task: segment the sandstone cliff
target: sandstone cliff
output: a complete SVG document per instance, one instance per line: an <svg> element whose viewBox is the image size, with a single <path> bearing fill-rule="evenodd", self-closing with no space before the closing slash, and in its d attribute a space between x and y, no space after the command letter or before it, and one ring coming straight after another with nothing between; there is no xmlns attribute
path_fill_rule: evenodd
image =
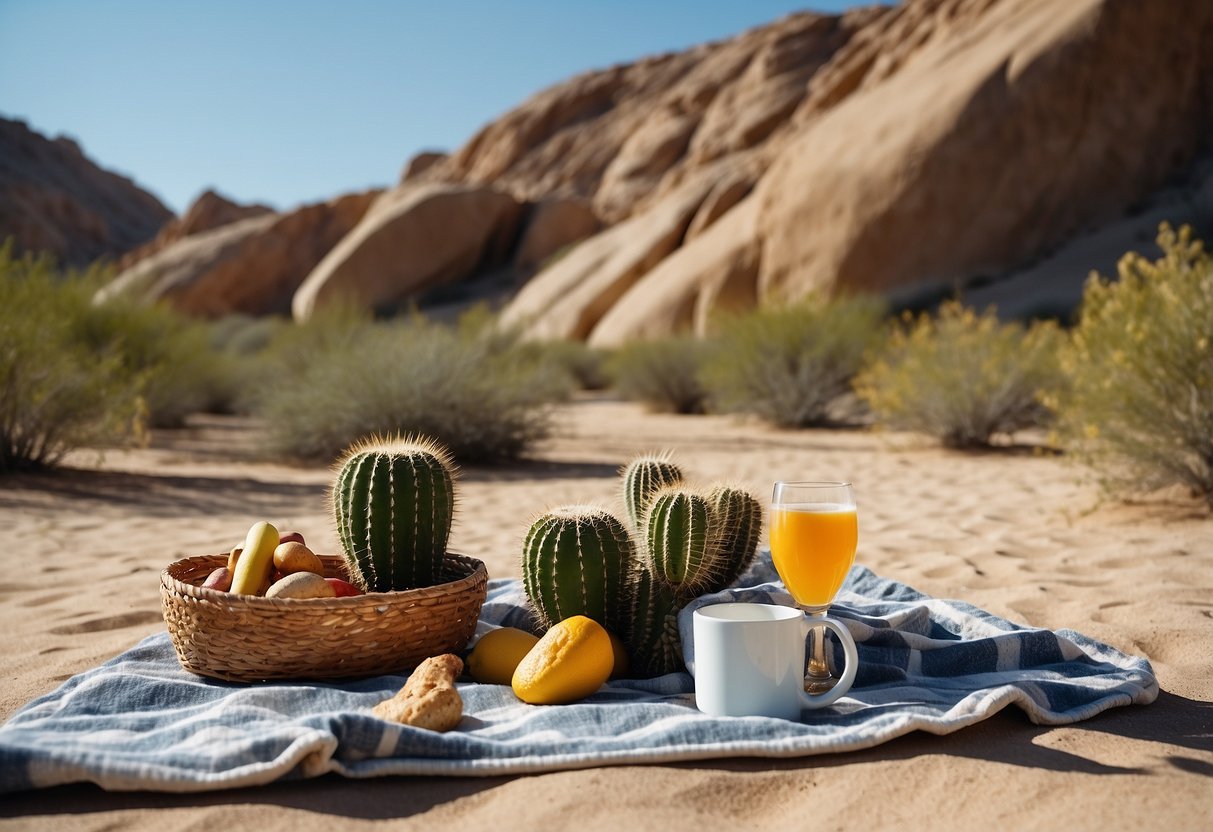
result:
<svg viewBox="0 0 1213 832"><path fill-rule="evenodd" d="M248 218L272 213L273 209L260 204L240 205L211 190L206 190L190 205L182 216L169 220L152 240L125 254L117 262L118 270L124 270L166 248L182 238L201 233Z"/></svg>
<svg viewBox="0 0 1213 832"><path fill-rule="evenodd" d="M150 301L164 301L189 314L214 317L235 313L258 315L289 314L293 295L310 272L339 240L355 227L380 192L372 191L346 195L329 201L302 206L290 212L257 215L179 238L122 272L97 295L100 300L119 294L138 296Z"/></svg>
<svg viewBox="0 0 1213 832"><path fill-rule="evenodd" d="M1108 269L1107 252L1141 247L1141 217L1181 222L1213 217L1213 197L1201 168L1213 144L1213 2L1193 0L908 0L834 16L803 12L718 42L578 76L539 93L489 124L452 154L422 153L408 163L400 183L374 200L337 212L341 221L282 225L280 215L256 217L174 241L124 274L121 285L205 314L291 309L299 319L337 298L353 298L382 311L480 286L518 287L502 315L535 337L576 337L607 346L684 329L704 331L719 311L794 300L813 293L880 292L911 304L961 289L1015 312L1066 311L1091 268ZM300 247L306 256L267 255Z"/></svg>
<svg viewBox="0 0 1213 832"><path fill-rule="evenodd" d="M1213 5L1189 0L1166 5L1136 0L912 0L899 7L862 15L862 27L825 47L803 48L805 32L847 32L846 18L828 24L801 14L730 42L733 47L765 34L798 32L802 48L781 53L803 70L801 94L764 141L750 148L726 141L716 159L748 159L754 189L714 224L666 247L665 255L642 270L624 265L601 249L621 234L612 228L532 280L506 310L506 319L525 324L534 335L577 335L602 346L690 327L703 330L716 308L797 299L815 290L911 293L1012 277L1075 237L1118 221L1176 178L1187 179L1213 119ZM678 154L666 147L663 177L651 182L653 197L635 199L628 223L640 229L662 224L672 208L683 215L694 209L674 187L719 139L720 125L736 126L745 120L736 103L731 118L700 119ZM499 154L481 146L493 126L452 158L481 160L462 169L464 176L497 175L503 182L527 167L526 157L502 168L519 140L506 141ZM609 216L627 202L608 165L595 185L581 182ZM1044 283L1068 282L1070 298L1094 264L1072 256L1053 261L1056 270ZM753 101L728 92L763 75L754 56L712 97L713 102ZM665 60L672 65L701 53L699 72L722 58L724 48L716 45ZM745 177L718 165L719 178L731 177L734 194L745 192ZM1208 192L1200 192L1189 214L1207 215ZM523 107L533 107L559 97L551 90ZM573 288L610 285L610 296ZM1138 240L1104 241L1106 246L1134 247ZM1003 297L1012 305L1031 307L1032 300ZM527 123L517 112L498 124ZM1039 274L1021 287L1043 285ZM570 88L591 86L580 78Z"/></svg>
<svg viewBox="0 0 1213 832"><path fill-rule="evenodd" d="M127 178L105 170L86 157L78 145L69 138L49 139L30 129L24 122L0 118L0 242L11 236L18 251L50 251L62 265L83 266L100 257L116 257L151 239L173 215L158 199Z"/></svg>

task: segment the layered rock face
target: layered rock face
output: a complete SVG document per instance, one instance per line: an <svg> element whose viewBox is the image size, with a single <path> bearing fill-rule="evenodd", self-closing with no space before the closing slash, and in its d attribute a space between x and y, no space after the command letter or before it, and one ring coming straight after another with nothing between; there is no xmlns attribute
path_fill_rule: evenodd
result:
<svg viewBox="0 0 1213 832"><path fill-rule="evenodd" d="M118 270L126 270L138 262L170 246L182 238L201 233L248 218L272 213L274 209L263 205L239 205L210 189L198 196L183 215L167 222L153 240L129 252L117 261Z"/></svg>
<svg viewBox="0 0 1213 832"><path fill-rule="evenodd" d="M356 226L380 192L372 191L344 196L325 202L307 205L290 212L257 215L202 232L184 236L125 270L99 293L100 301L117 294L134 295L150 301L164 301L187 313L211 318L233 313L260 315L289 313L295 291L331 248Z"/></svg>
<svg viewBox="0 0 1213 832"><path fill-rule="evenodd" d="M126 177L104 170L86 157L75 142L66 138L49 139L30 129L24 122L0 118L0 242L12 236L17 251L51 252L62 265L83 266L101 257L116 257L153 238L159 230L174 215L157 198Z"/></svg>
<svg viewBox="0 0 1213 832"><path fill-rule="evenodd" d="M323 303L354 302L378 311L391 311L422 292L469 277L479 269L493 268L503 262L514 240L522 205L508 194L488 188L442 185L399 188L382 196L360 223L325 256L294 295L293 312L296 319L306 319Z"/></svg>
<svg viewBox="0 0 1213 832"><path fill-rule="evenodd" d="M1213 121L1213 5L1190 0L1164 6L1142 0L911 0L899 7L862 13L858 31L848 31L845 17L828 23L802 14L724 44L694 50L656 64L685 78L701 74L742 43L794 32L799 48L754 53L710 99L715 105L733 101L733 117L699 118L687 141L625 141L594 186L572 176L567 184L591 191L606 216L619 215L627 190L613 173L632 147L650 147L653 166L627 164L627 170L663 170L649 197L634 200L627 224L640 229L694 209L676 187L703 158L749 159L753 185L726 166L717 167L725 211L703 204L698 211L715 219L706 229L693 225L646 269L624 268L603 247L624 248L619 225L586 242L576 281L564 261L537 275L505 313L538 336L570 333L604 346L690 327L702 330L717 306L786 302L814 292L914 292L1008 278L1080 234L1114 223L1176 177L1186 179ZM480 145L508 125L528 124L523 112L508 115L453 157L470 177L495 175L506 182L536 162L518 151L521 128L504 137L498 153ZM769 63L803 82L791 113L775 105L780 86L757 68ZM752 103L764 89L775 126L747 132L738 102ZM1056 260L1050 281L1080 286L1088 271L1072 257ZM550 90L523 107L547 112L561 96ZM635 135L674 135L667 116ZM766 132L767 139L742 150L738 137ZM811 32L835 37L808 47ZM576 79L567 90L592 87L588 79ZM536 297L562 297L544 310ZM585 160L594 155L566 138ZM1140 247L1133 238L1112 245ZM608 295L589 288L611 285Z"/></svg>
<svg viewBox="0 0 1213 832"><path fill-rule="evenodd" d="M1201 0L909 0L833 16L802 12L716 43L581 75L537 94L490 124L452 154L424 153L409 161L400 183L377 199L301 209L297 218L269 214L179 237L121 277L126 287L200 313L291 311L300 320L341 297L387 312L458 284L520 286L502 316L534 337L573 337L606 346L687 329L702 333L720 310L790 302L817 293L880 292L895 298L921 298L981 284L980 295L1020 313L1076 298L1089 268L1106 268L1102 252L1142 247L1142 230L1130 214L1180 221L1213 215L1213 193L1196 183L1200 162L1213 151L1213 5ZM1048 288L1047 304L1023 296Z"/></svg>

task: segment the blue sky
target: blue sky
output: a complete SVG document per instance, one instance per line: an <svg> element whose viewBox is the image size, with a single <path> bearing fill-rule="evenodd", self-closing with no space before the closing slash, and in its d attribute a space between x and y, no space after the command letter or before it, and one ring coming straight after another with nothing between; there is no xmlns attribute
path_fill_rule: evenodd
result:
<svg viewBox="0 0 1213 832"><path fill-rule="evenodd" d="M651 0L474 2L334 0L330 2L266 0L0 0L0 114L25 120L42 133L75 137L94 161L132 177L179 212L204 188L213 187L242 202L261 201L281 209L365 187L395 183L406 160L421 149L455 149L483 125L540 89L578 72L722 38L802 8L837 10L857 3L835 0L800 3L783 0Z"/></svg>

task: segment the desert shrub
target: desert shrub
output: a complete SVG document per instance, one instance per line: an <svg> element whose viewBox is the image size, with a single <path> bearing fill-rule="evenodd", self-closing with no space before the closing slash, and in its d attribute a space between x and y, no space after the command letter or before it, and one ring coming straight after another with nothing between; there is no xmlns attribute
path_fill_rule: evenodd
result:
<svg viewBox="0 0 1213 832"><path fill-rule="evenodd" d="M154 427L180 427L190 413L225 409L224 401L230 396L229 368L212 347L208 326L161 305L148 305L131 298L116 297L94 307L80 322L80 336L98 352L113 351L127 371L139 380L148 423Z"/></svg>
<svg viewBox="0 0 1213 832"><path fill-rule="evenodd" d="M619 349L609 361L608 370L619 393L626 398L644 403L654 410L687 414L704 412L707 400L707 391L700 379L700 372L711 350L709 342L687 335L630 343Z"/></svg>
<svg viewBox="0 0 1213 832"><path fill-rule="evenodd" d="M715 407L723 410L753 413L783 427L804 427L830 424L846 419L840 404L851 391L851 380L864 364L865 355L881 341L884 331L885 306L882 301L869 297L851 297L825 301L814 297L790 307L762 309L723 321L713 358L704 367L703 377Z"/></svg>
<svg viewBox="0 0 1213 832"><path fill-rule="evenodd" d="M579 340L553 340L532 342L522 345L523 349L532 352L536 361L544 363L550 371L565 376L573 388L584 390L601 390L611 385L611 379L607 370L609 355L606 351L591 347Z"/></svg>
<svg viewBox="0 0 1213 832"><path fill-rule="evenodd" d="M1044 423L1049 414L1041 398L1059 389L1062 378L1057 355L1063 339L1055 323L1041 322L1025 328L1021 323L1001 323L992 309L980 315L954 301L943 305L936 316L924 315L906 318L904 327L896 327L881 357L873 361L856 379L856 390L882 423L932 434L949 447L981 447L990 445L993 436Z"/></svg>
<svg viewBox="0 0 1213 832"><path fill-rule="evenodd" d="M1157 238L1163 256L1152 262L1137 253L1126 254L1118 264L1119 281L1111 282L1094 273L1086 285L1078 323L1061 361L1070 383L1066 394L1060 397L1058 432L1076 456L1099 472L1105 484L1115 490L1143 490L1181 483L1213 504L1213 260L1186 225L1178 233L1164 223Z"/></svg>
<svg viewBox="0 0 1213 832"><path fill-rule="evenodd" d="M241 357L256 356L265 350L273 341L279 330L288 324L282 319L274 317L255 317L243 314L232 314L214 321L209 326L210 347L218 353Z"/></svg>
<svg viewBox="0 0 1213 832"><path fill-rule="evenodd" d="M92 314L91 297L97 284L96 275L59 277L48 258L13 258L11 245L0 246L0 473L55 464L74 447L112 444L131 436L138 428L140 381L125 368L121 355L110 348L96 349L81 333Z"/></svg>
<svg viewBox="0 0 1213 832"><path fill-rule="evenodd" d="M515 458L548 432L548 404L564 395L565 385L554 381L511 337L494 329L475 326L446 327L417 318L402 322L371 323L337 315L287 330L267 351L281 361L272 379L268 380L256 411L265 419L271 447L279 453L306 459L331 459L355 440L372 433L425 433L444 442L461 462ZM284 344L296 347L287 360Z"/></svg>

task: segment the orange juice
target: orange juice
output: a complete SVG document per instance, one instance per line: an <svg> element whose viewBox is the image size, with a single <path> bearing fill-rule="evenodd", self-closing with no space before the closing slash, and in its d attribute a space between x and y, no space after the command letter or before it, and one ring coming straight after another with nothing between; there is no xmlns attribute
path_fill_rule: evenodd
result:
<svg viewBox="0 0 1213 832"><path fill-rule="evenodd" d="M770 540L773 562L793 598L802 606L816 608L828 606L840 588L854 559L857 543L857 518L855 505L824 504L789 504L774 506L771 513Z"/></svg>

